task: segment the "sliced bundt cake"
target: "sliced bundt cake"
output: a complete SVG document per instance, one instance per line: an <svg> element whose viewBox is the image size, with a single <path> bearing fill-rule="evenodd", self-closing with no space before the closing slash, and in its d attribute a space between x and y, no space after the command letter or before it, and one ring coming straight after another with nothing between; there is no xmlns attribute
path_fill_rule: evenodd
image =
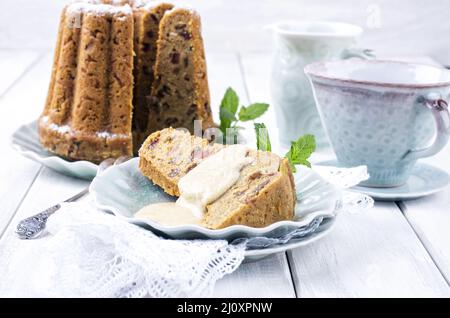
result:
<svg viewBox="0 0 450 318"><path fill-rule="evenodd" d="M214 229L219 229L235 224L242 224L254 227L263 227L281 220L289 220L293 218L295 201L295 189L292 172L286 159L282 159L273 153L254 150L248 150L247 156L254 159L251 164L244 166L237 181L216 200L206 205L201 223L206 227ZM191 135L185 131L169 128L150 134L139 151L140 160L139 165L141 172L155 183L160 186L169 194L180 197L179 181L206 158L221 151L225 146L217 144L209 144L207 140Z"/></svg>
<svg viewBox="0 0 450 318"><path fill-rule="evenodd" d="M199 17L192 10L173 9L173 5L161 2L130 0L86 0L67 5L62 14L49 91L45 108L39 120L39 131L41 143L46 149L69 159L98 162L107 158L136 153L142 143L151 132L168 126L185 127L193 131L193 119L202 119L204 129L212 125L212 118L209 106L209 95ZM176 72L183 76L184 80L173 81ZM186 42L181 42L172 34L174 30ZM178 70L174 65L181 64Z"/></svg>

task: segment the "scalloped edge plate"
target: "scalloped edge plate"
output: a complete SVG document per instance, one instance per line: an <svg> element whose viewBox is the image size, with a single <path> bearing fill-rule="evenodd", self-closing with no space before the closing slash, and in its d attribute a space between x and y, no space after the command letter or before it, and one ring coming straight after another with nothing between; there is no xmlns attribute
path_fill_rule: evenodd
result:
<svg viewBox="0 0 450 318"><path fill-rule="evenodd" d="M298 171L295 175L296 188L302 190L297 192L297 201L294 221L280 221L263 228L257 228L241 225L234 225L223 229L215 230L209 229L195 225L165 226L151 220L134 218L133 215L141 208L151 203L171 201L176 199L165 194L161 188L155 185L139 172L138 165L138 158L134 158L124 163L112 167L95 177L90 187L90 192L93 197L97 207L103 210L109 211L131 223L141 226L163 236L176 239L223 239L231 241L237 238L266 237L279 237L301 227L308 226L316 217L334 218L339 208L342 204L342 193L334 186L327 182L311 169L302 166L298 167Z"/></svg>
<svg viewBox="0 0 450 318"><path fill-rule="evenodd" d="M13 149L14 149L24 156L65 175L83 179L92 180L97 173L98 165L95 164L88 161L69 161L49 152L42 147L39 140L38 131L37 120L21 126L12 134L10 142Z"/></svg>

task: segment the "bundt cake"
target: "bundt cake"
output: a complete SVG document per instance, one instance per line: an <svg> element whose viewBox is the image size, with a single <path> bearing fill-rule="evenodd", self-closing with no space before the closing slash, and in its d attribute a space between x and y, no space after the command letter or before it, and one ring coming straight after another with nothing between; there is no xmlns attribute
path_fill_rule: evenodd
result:
<svg viewBox="0 0 450 318"><path fill-rule="evenodd" d="M217 199L206 206L201 222L206 227L213 229L219 229L235 224L241 224L256 227L263 227L281 220L289 220L293 218L296 198L293 177L290 166L287 159L282 159L273 153L254 150L249 150L247 156L253 158L253 163L243 167L236 183L227 190ZM171 128L167 128L149 135L139 151L139 170L156 184L163 188L166 193L176 196L180 196L179 181L207 157L217 153L226 146L219 144L211 144L205 139L191 135L186 131Z"/></svg>
<svg viewBox="0 0 450 318"><path fill-rule="evenodd" d="M192 10L174 8L171 4L160 2L149 2L133 0L86 0L70 4L62 12L49 90L45 108L39 120L39 134L43 148L69 159L99 162L107 158L133 154L149 134L165 125L193 129L192 119L200 119L204 121L203 129L212 125L205 62L198 15ZM185 58L189 66L180 70L189 81L174 83L173 78L162 76L174 72L172 65L159 60L168 59L167 44ZM161 30L170 30L163 25L176 26L180 24L186 24L181 36L188 44L177 41L170 44L165 42L175 40L172 35L162 34ZM184 98L168 98L172 95ZM167 88L171 90L168 95Z"/></svg>

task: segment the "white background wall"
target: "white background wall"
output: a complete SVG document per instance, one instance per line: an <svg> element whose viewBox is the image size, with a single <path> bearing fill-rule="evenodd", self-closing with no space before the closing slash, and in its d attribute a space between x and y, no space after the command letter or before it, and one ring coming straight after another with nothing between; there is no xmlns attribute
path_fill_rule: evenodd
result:
<svg viewBox="0 0 450 318"><path fill-rule="evenodd" d="M316 19L334 20L355 23L364 27L366 31L360 45L372 48L381 54L410 55L427 54L450 66L450 0L301 0L190 0L188 3L200 10L203 20L203 30L207 49L217 51L231 50L250 51L271 51L271 36L262 29L264 25L283 19L311 20ZM0 48L51 48L55 41L59 12L67 0L0 0Z"/></svg>

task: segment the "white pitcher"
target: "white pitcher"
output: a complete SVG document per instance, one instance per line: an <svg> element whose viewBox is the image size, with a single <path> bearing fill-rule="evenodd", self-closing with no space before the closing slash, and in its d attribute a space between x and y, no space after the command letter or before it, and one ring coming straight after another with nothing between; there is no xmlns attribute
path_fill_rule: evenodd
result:
<svg viewBox="0 0 450 318"><path fill-rule="evenodd" d="M281 146L289 147L292 141L305 134L313 134L316 138L317 148L324 148L328 146L328 141L320 120L309 81L304 72L304 67L309 63L325 60L343 59L353 57L369 58L372 51L352 48L358 37L363 33L363 29L358 26L344 23L317 21L313 22L282 22L274 24L268 27L275 33L276 50L272 67L271 86L272 100L275 108Z"/></svg>

